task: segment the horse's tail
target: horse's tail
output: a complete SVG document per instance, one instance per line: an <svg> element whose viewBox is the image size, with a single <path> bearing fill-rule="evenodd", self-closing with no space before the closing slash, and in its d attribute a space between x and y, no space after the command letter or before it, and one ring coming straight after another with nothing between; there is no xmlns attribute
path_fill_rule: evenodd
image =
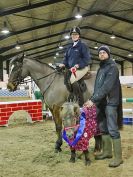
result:
<svg viewBox="0 0 133 177"><path fill-rule="evenodd" d="M117 110L118 114L118 118L117 121L119 129L122 129L123 127L123 112L122 99L122 93L121 84L120 86L119 90L120 88L119 93L120 93L119 100L119 105Z"/></svg>

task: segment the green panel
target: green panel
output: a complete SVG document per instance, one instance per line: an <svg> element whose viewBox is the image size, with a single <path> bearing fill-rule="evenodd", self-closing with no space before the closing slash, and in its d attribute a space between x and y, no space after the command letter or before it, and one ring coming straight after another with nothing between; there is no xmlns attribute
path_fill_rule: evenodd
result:
<svg viewBox="0 0 133 177"><path fill-rule="evenodd" d="M36 91L34 92L35 98L35 99L39 99L43 100L43 97L40 91Z"/></svg>
<svg viewBox="0 0 133 177"><path fill-rule="evenodd" d="M133 102L133 98L128 98L127 97L126 102Z"/></svg>

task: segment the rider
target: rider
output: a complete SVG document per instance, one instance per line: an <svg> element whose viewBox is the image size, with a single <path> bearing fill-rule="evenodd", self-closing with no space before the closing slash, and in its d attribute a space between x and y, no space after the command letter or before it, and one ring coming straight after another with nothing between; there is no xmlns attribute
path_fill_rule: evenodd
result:
<svg viewBox="0 0 133 177"><path fill-rule="evenodd" d="M78 97L78 101L80 106L82 106L84 103L83 95L80 88L78 81L88 72L88 67L90 60L90 53L88 48L87 45L80 40L80 34L81 36L80 28L75 26L70 31L70 35L72 39L73 43L69 46L65 54L65 59L64 57L63 63L60 64L59 67L65 67L71 70L72 73L70 78L70 82L72 86L73 92L76 97ZM73 73L74 72L76 73Z"/></svg>

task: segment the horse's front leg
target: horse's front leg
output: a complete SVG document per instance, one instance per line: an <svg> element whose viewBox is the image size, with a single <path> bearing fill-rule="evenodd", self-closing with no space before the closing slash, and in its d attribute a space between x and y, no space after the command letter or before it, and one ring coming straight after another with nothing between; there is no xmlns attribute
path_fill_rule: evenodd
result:
<svg viewBox="0 0 133 177"><path fill-rule="evenodd" d="M89 157L89 153L88 149L84 151L83 151L85 158L85 164L86 166L91 164L91 161Z"/></svg>
<svg viewBox="0 0 133 177"><path fill-rule="evenodd" d="M56 105L55 106L54 104L53 109L52 111L55 124L57 136L57 140L55 146L55 152L57 153L63 151L61 150L62 140L62 121L60 117L60 113L59 110L60 112L60 107Z"/></svg>
<svg viewBox="0 0 133 177"><path fill-rule="evenodd" d="M71 149L71 157L69 161L69 162L74 163L75 163L76 153L77 152L73 149Z"/></svg>
<svg viewBox="0 0 133 177"><path fill-rule="evenodd" d="M95 145L94 152L96 155L97 151L98 153L101 152L102 148L102 136L100 135L96 135L94 136L95 140Z"/></svg>

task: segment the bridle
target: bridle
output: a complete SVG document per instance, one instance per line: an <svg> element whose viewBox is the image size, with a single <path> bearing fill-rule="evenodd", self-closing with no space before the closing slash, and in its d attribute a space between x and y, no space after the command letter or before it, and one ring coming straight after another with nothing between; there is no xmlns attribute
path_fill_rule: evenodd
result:
<svg viewBox="0 0 133 177"><path fill-rule="evenodd" d="M10 83L10 79L8 85L6 86L10 89L15 90L15 89L17 86L18 85L21 83L24 83L22 82L23 80L23 79L21 75L22 73L22 65L21 63L19 67L18 65L19 68L17 70L17 75L16 79L11 82Z"/></svg>
<svg viewBox="0 0 133 177"><path fill-rule="evenodd" d="M82 112L80 116L79 120L80 118L80 123L77 125L72 126L65 128L64 129L62 135L63 139L67 142L69 146L73 146L74 147L77 143L82 135L84 131L85 125L85 114L83 113ZM75 133L72 139L69 139L68 135L67 137L67 132L66 131L72 128L77 128Z"/></svg>
<svg viewBox="0 0 133 177"><path fill-rule="evenodd" d="M74 124L70 126L65 127L64 125L64 130L66 131L71 129L75 129L75 132L78 128L79 126L79 122L77 125L77 122L79 118L79 116L75 116L74 114L73 119L75 123L76 124ZM64 118L64 119L68 119L66 118L68 117ZM64 120L63 119L63 121L64 121Z"/></svg>
<svg viewBox="0 0 133 177"><path fill-rule="evenodd" d="M14 88L18 87L16 86L23 83L31 82L31 79L24 81L24 78L22 76L22 72L23 62L19 64L18 68L17 75L16 79L12 82L9 82L10 87ZM53 79L45 90L43 94L43 96L45 92L46 92L53 82L56 76L56 73L58 73L58 72L56 69L55 71L48 74L42 77L36 79L37 82L42 79L46 78L54 74L55 74L55 76L54 75Z"/></svg>

